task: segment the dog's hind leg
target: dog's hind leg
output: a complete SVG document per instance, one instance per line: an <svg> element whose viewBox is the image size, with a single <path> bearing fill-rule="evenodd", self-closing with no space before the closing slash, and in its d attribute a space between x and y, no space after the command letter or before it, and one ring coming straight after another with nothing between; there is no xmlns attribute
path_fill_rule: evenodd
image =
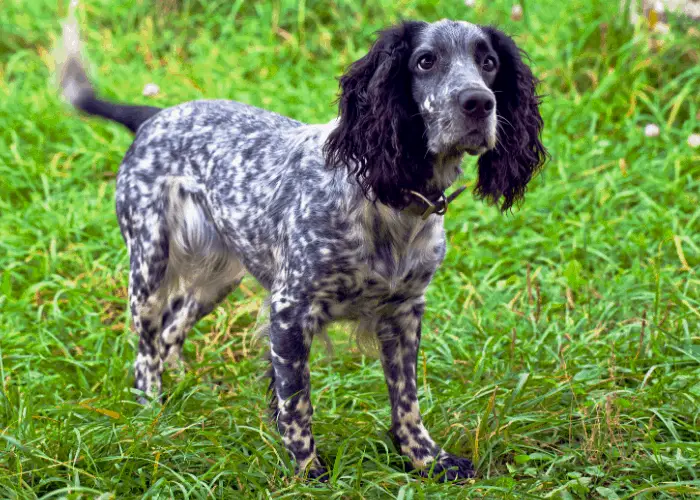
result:
<svg viewBox="0 0 700 500"><path fill-rule="evenodd" d="M170 255L167 274L168 290L166 301L167 306L163 311L161 320L162 326L159 345L159 354L163 362L176 363L181 360L183 343L189 330L202 318L208 314L238 286L244 274L244 267L231 251L222 243L206 209L206 200L197 186L190 185L185 179L173 178L170 183L166 217L170 231Z"/></svg>
<svg viewBox="0 0 700 500"><path fill-rule="evenodd" d="M141 224L129 227L129 235L125 234L130 255L129 298L133 326L139 336L137 359L134 364L135 376L135 387L150 397L157 397L161 390L161 376L163 368L160 354L159 337L161 329L162 312L165 301L165 278L168 260L168 239L164 221L158 221L158 217L140 219ZM145 403L146 399L140 396L139 401ZM144 224L149 219L152 224Z"/></svg>
<svg viewBox="0 0 700 500"><path fill-rule="evenodd" d="M243 267L235 261L230 263L230 267L224 271L230 278L213 289L201 287L191 287L185 290L179 288L171 290L167 301L167 305L162 314L162 326L159 345L159 352L162 362L175 366L181 362L183 345L187 334L198 321L210 313L237 287L241 280L240 274Z"/></svg>
<svg viewBox="0 0 700 500"><path fill-rule="evenodd" d="M151 185L150 197L135 200L119 193L117 200L117 210L122 233L129 249L130 261L129 300L133 325L139 336L138 352L134 367L136 388L150 397L159 397L162 386L161 380L165 362L179 359L186 334L198 320L210 312L239 284L245 270L238 259L222 244L206 210L206 201L196 186L181 178L171 178L164 182ZM139 200L139 207L130 205ZM138 401L145 403L146 399L142 396Z"/></svg>

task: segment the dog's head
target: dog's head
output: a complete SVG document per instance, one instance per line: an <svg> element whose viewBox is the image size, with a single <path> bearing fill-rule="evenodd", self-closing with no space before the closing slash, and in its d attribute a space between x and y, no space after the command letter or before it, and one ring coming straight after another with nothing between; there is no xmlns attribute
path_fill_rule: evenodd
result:
<svg viewBox="0 0 700 500"><path fill-rule="evenodd" d="M536 93L536 81L513 40L494 28L446 20L430 24L410 21L382 31L368 54L354 63L340 80L339 122L329 136L324 148L330 166L346 165L356 178L367 196L400 209L408 202L404 190L413 190L427 194L444 191L459 173L459 164L464 154L479 155L476 195L497 202L504 211L523 196L527 184L546 159L547 153L539 138L543 124L538 108L540 101Z"/></svg>

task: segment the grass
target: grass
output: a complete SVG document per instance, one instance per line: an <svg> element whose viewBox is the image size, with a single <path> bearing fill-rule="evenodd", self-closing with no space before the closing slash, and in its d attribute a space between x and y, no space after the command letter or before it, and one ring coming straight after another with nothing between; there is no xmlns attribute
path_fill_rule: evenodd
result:
<svg viewBox="0 0 700 500"><path fill-rule="evenodd" d="M374 31L404 16L431 20L448 17L498 25L511 33L530 54L544 93L545 139L554 159L532 184L524 206L505 215L464 195L445 218L451 249L430 290L419 380L425 422L435 438L452 452L472 457L481 473L476 483L447 486L406 473L386 431L390 411L378 360L360 354L341 327L331 331L336 353L329 359L319 348L311 360L315 424L320 453L331 467L331 483L322 487L297 480L265 411L262 346L250 343L255 317L264 295L250 279L192 333L186 345L187 374L166 376L169 399L163 407L141 408L134 403L130 371L136 341L125 312L127 257L113 210L114 176L131 136L116 125L77 116L56 98L51 51L68 5L47 0L4 0L0 14L0 498L483 498L674 498L700 495L700 155L686 141L698 128L700 73L697 31L674 23L664 38L628 24L613 0L524 1L524 19L511 21L509 0L477 1L472 9L459 0L304 1L160 1L160 10L149 1L83 0L79 14L95 81L106 96L123 101L167 105L202 97L232 98L315 123L333 118L338 74L367 49ZM162 91L155 99L140 95L145 83L156 82ZM658 137L645 137L648 122L660 126ZM474 168L467 164L465 182L474 182Z"/></svg>

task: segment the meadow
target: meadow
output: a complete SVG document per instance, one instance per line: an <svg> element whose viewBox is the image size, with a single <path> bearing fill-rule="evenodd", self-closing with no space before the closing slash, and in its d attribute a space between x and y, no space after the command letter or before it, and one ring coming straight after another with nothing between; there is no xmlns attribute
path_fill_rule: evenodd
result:
<svg viewBox="0 0 700 500"><path fill-rule="evenodd" d="M644 21L633 27L615 0L525 1L522 19L511 19L511 1L411 0L134 1L82 0L78 13L91 75L103 95L114 100L165 106L199 98L229 98L276 111L307 122L326 122L336 115L337 76L368 49L375 31L402 18L436 20L445 17L498 26L511 34L529 54L544 95L545 142L553 158L530 188L523 205L505 214L464 194L445 216L450 250L429 291L418 382L424 419L434 438L452 452L473 458L480 477L465 484L443 484L408 472L387 434L390 412L379 360L358 350L344 326L332 329L333 355L316 345L312 359L314 423L320 454L331 470L326 486L298 480L266 411L264 344L253 340L256 316L264 298L263 290L250 279L191 333L185 346L187 372L166 375L167 403L145 409L135 403L131 369L137 340L126 315L127 255L114 215L115 174L132 136L118 125L79 116L57 96L52 52L68 2L4 0L0 1L0 499L57 498L582 498L624 499L689 498L700 495L700 154L687 140L700 130L700 35L697 24L674 18L667 33L657 33ZM465 160L464 183L474 185L474 159ZM161 87L156 97L141 94L148 82ZM652 123L659 134L644 132Z"/></svg>

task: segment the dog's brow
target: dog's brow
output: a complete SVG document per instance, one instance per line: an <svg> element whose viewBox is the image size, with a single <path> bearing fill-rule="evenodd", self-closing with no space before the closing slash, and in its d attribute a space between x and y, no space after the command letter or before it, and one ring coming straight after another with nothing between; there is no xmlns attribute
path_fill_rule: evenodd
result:
<svg viewBox="0 0 700 500"><path fill-rule="evenodd" d="M475 43L475 51L478 53L488 52L491 50L489 45L487 41L483 38L479 38Z"/></svg>

